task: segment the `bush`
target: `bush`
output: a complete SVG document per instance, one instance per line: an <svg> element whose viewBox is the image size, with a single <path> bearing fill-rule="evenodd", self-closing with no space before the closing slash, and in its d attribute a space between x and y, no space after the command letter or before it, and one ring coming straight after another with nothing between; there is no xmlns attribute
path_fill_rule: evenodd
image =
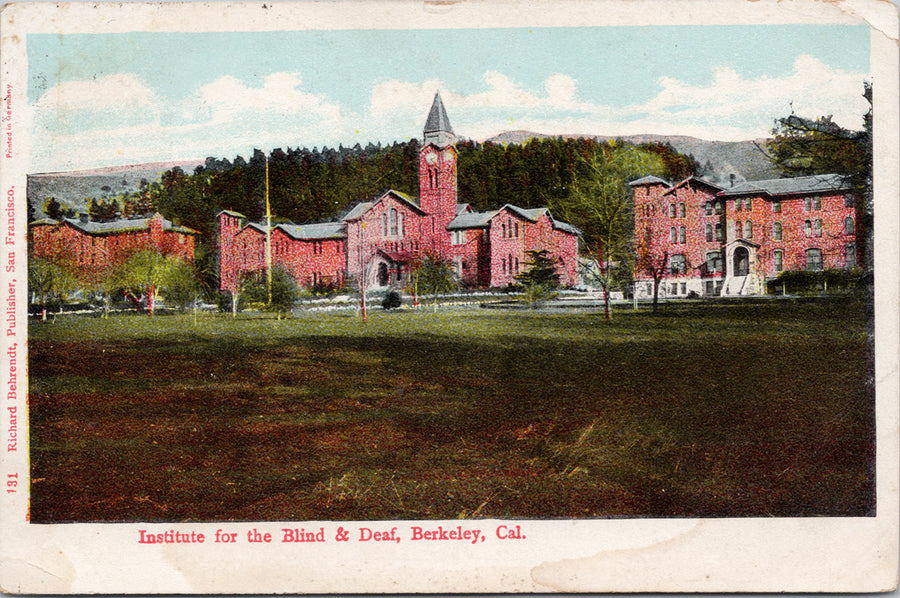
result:
<svg viewBox="0 0 900 598"><path fill-rule="evenodd" d="M384 297L382 301L382 308L386 310L398 308L402 305L401 295L396 290L390 290Z"/></svg>
<svg viewBox="0 0 900 598"><path fill-rule="evenodd" d="M846 270L832 269L818 272L801 270L781 272L774 280L767 281L767 291L771 294L779 294L785 291L789 294L805 294L823 292L851 292L865 288L865 274L859 269Z"/></svg>

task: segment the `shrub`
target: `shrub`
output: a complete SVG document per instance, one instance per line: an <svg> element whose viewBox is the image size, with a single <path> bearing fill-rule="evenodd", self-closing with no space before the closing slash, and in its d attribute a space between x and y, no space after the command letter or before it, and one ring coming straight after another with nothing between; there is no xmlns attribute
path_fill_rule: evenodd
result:
<svg viewBox="0 0 900 598"><path fill-rule="evenodd" d="M402 305L401 297L399 293L395 290L390 290L384 297L382 301L382 308L386 310L398 308Z"/></svg>

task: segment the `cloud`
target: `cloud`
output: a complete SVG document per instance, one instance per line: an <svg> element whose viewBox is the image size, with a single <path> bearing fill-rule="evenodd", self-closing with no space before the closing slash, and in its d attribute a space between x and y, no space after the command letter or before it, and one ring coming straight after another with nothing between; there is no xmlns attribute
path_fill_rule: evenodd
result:
<svg viewBox="0 0 900 598"><path fill-rule="evenodd" d="M808 55L797 56L790 72L778 77L749 77L723 65L713 69L710 82L699 86L669 75L646 83L657 91L649 101L623 106L604 105L584 96L577 80L563 73L551 73L532 88L497 70L483 71L475 88L467 92L438 79L414 82L394 78L375 82L363 113L351 112L327 96L309 92L299 72L272 72L256 86L228 75L199 86L194 94L177 102L161 96L133 74L121 74L95 80L68 82L48 90L33 106L35 170L59 170L144 161L247 155L253 148L296 147L395 141L420 136L434 93L439 90L456 133L479 141L507 130L523 129L546 134L594 134L611 136L650 133L691 136L713 140L741 140L768 136L775 119L793 112L806 116L832 115L841 126L857 129L868 106L861 96L864 74L843 72Z"/></svg>

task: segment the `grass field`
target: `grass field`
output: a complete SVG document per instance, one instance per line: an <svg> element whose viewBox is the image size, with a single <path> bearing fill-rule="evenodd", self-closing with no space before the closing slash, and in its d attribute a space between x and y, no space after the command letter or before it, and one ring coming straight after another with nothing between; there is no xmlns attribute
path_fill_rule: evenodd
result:
<svg viewBox="0 0 900 598"><path fill-rule="evenodd" d="M487 310L373 312L367 325L351 314L306 315L284 320L204 315L196 325L190 316L118 316L107 320L74 316L30 324L30 394L33 521L449 519L471 517L555 518L560 517L865 515L874 513L874 427L864 303L842 299L801 303L667 305L661 313L621 311L607 324L601 314Z"/></svg>

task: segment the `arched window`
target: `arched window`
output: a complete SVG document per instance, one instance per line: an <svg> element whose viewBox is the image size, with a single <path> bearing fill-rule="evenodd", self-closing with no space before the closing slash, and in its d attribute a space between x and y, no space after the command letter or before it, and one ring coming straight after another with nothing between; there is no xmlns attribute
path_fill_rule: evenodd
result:
<svg viewBox="0 0 900 598"><path fill-rule="evenodd" d="M403 212L398 215L398 222L399 236L405 236L405 218Z"/></svg>
<svg viewBox="0 0 900 598"><path fill-rule="evenodd" d="M669 264L672 274L684 274L687 268L686 265L686 259L684 254L675 254L671 256Z"/></svg>
<svg viewBox="0 0 900 598"><path fill-rule="evenodd" d="M805 222L804 220L804 233L806 237L811 237L812 233L812 224L810 220L806 220Z"/></svg>
<svg viewBox="0 0 900 598"><path fill-rule="evenodd" d="M677 231L675 227L671 227L670 232L670 242L672 243L676 243L677 241Z"/></svg>
<svg viewBox="0 0 900 598"><path fill-rule="evenodd" d="M717 223L716 225L715 223L715 229L716 241L720 242L723 241L723 230L722 225L721 223Z"/></svg>
<svg viewBox="0 0 900 598"><path fill-rule="evenodd" d="M773 253L773 265L775 272L781 272L783 269L783 254L782 250L775 250Z"/></svg>
<svg viewBox="0 0 900 598"><path fill-rule="evenodd" d="M678 233L679 237L678 242L681 243L685 243L686 241L686 231L685 227L680 227Z"/></svg>
<svg viewBox="0 0 900 598"><path fill-rule="evenodd" d="M520 236L519 235L519 232L518 221L514 222L514 232L513 236L516 237Z"/></svg>
<svg viewBox="0 0 900 598"><path fill-rule="evenodd" d="M753 237L753 232L752 221L748 220L745 223L745 234L747 239L752 239Z"/></svg>
<svg viewBox="0 0 900 598"><path fill-rule="evenodd" d="M783 229L781 222L777 221L773 223L773 239L778 241L782 241Z"/></svg>
<svg viewBox="0 0 900 598"><path fill-rule="evenodd" d="M390 236L397 236L398 232L398 214L396 208L390 208Z"/></svg>
<svg viewBox="0 0 900 598"><path fill-rule="evenodd" d="M705 205L705 212L706 216L712 216L713 214L713 205L711 201L707 201Z"/></svg>
<svg viewBox="0 0 900 598"><path fill-rule="evenodd" d="M504 221L502 224L501 222L502 232L502 237L505 238L506 238L507 234L507 231L506 224Z"/></svg>
<svg viewBox="0 0 900 598"><path fill-rule="evenodd" d="M713 233L713 228L711 224L706 224L705 227L706 242L711 242L714 240ZM709 202L707 205L710 206Z"/></svg>
<svg viewBox="0 0 900 598"><path fill-rule="evenodd" d="M743 226L741 221L736 221L734 224L734 228L735 238L739 238L743 237Z"/></svg>
<svg viewBox="0 0 900 598"><path fill-rule="evenodd" d="M507 274L507 263L505 258L501 260L502 264L502 274L505 275Z"/></svg>
<svg viewBox="0 0 900 598"><path fill-rule="evenodd" d="M734 209L737 213L738 212L742 211L742 205L743 201L742 198L736 198L734 202Z"/></svg>
<svg viewBox="0 0 900 598"><path fill-rule="evenodd" d="M520 265L519 258L517 257L515 257L515 272L518 273L520 269Z"/></svg>
<svg viewBox="0 0 900 598"><path fill-rule="evenodd" d="M746 211L752 211L752 202L751 198L746 198L745 201L745 206L744 206Z"/></svg>
<svg viewBox="0 0 900 598"><path fill-rule="evenodd" d="M781 208L781 202L779 201L773 201L772 206L774 214L775 213L779 213L782 211Z"/></svg>
<svg viewBox="0 0 900 598"><path fill-rule="evenodd" d="M816 219L813 224L813 228L814 236L817 237L821 237L822 235L822 222L820 219Z"/></svg>
<svg viewBox="0 0 900 598"><path fill-rule="evenodd" d="M848 217L844 221L844 226L845 234L849 235L854 234L854 221L853 217Z"/></svg>
<svg viewBox="0 0 900 598"><path fill-rule="evenodd" d="M388 235L388 218L387 213L383 213L381 218L382 224L382 236L385 237Z"/></svg>
<svg viewBox="0 0 900 598"><path fill-rule="evenodd" d="M675 218L676 216L676 207L674 203L673 203L669 205L669 217L671 218Z"/></svg>
<svg viewBox="0 0 900 598"><path fill-rule="evenodd" d="M684 218L686 215L686 209L685 202L684 204L683 202L679 204L679 217Z"/></svg>

